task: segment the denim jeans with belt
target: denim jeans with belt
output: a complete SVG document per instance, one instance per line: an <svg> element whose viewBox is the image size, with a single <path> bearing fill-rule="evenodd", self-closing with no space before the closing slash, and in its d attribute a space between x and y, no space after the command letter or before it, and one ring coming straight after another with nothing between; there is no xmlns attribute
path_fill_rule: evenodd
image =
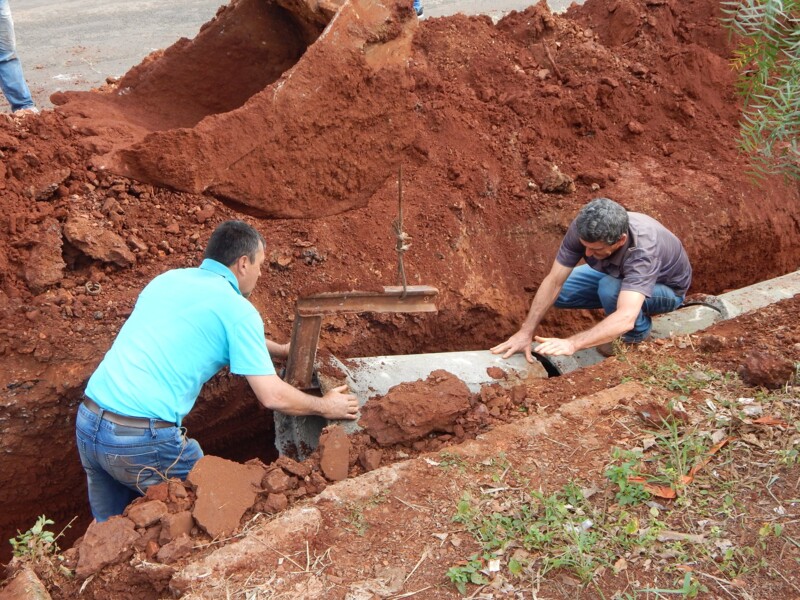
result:
<svg viewBox="0 0 800 600"><path fill-rule="evenodd" d="M559 308L586 309L604 309L606 316L616 311L618 298L621 290L622 280L600 272L587 265L582 265L574 269L564 284L554 305ZM667 286L657 283L651 297L646 298L635 322L634 328L623 335L622 340L629 343L641 342L649 335L652 325L651 315L670 312L679 308L684 299Z"/></svg>
<svg viewBox="0 0 800 600"><path fill-rule="evenodd" d="M12 111L35 107L31 94L24 77L22 67L16 53L15 35L12 17L8 0L0 0L0 87L10 104Z"/></svg>
<svg viewBox="0 0 800 600"><path fill-rule="evenodd" d="M102 522L115 515L122 514L126 506L136 497L144 494L148 487L174 477L184 480L193 466L204 454L195 440L185 437L183 428L175 427L155 428L156 420L150 420L149 426L137 427L125 426L113 423L92 412L81 403L78 412L76 426L77 444L82 465L87 475L89 499L93 515L98 522Z"/></svg>

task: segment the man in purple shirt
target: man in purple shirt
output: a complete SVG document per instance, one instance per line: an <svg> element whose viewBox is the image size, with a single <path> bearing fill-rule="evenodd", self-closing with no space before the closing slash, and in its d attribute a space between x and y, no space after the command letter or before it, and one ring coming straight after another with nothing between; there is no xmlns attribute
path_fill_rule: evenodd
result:
<svg viewBox="0 0 800 600"><path fill-rule="evenodd" d="M538 342L533 351L545 355L570 355L580 350L597 346L601 353L611 355L611 342L620 336L624 343L633 344L641 342L650 335L651 315L673 311L681 305L691 283L692 269L686 253L679 239L656 220L646 215L627 211L619 204L607 198L598 198L588 203L570 225L551 269L534 296L529 312L519 331L490 351L506 358L522 350L528 361L533 362L531 346L534 339ZM591 328L566 338L546 338L533 335L548 309L554 305L559 308L592 309L602 308L607 316ZM582 258L586 264L577 266Z"/></svg>

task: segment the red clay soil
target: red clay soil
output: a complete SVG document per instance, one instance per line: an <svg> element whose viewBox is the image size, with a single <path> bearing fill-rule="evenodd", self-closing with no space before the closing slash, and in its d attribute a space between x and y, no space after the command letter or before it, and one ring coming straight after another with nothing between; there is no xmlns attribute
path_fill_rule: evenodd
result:
<svg viewBox="0 0 800 600"><path fill-rule="evenodd" d="M474 551L469 535L452 519L465 482L499 490L496 472L491 480L480 473L480 467L501 459L535 479L519 485L560 486L568 479L597 481L613 446L650 435L671 420L690 427L716 392L692 390L681 396L645 381L654 364L672 364L676 381L686 383L704 372L739 372L745 381L752 375L764 376L776 363L800 364L800 302L800 296L714 326L708 331L674 340L656 340L599 364L559 377L531 382L520 391L487 387L469 398L473 410L457 435L433 432L412 444L403 443L381 449L364 433L347 436L337 425L326 430L318 452L302 464L284 457L266 466L255 460L241 465L208 455L197 464L186 484L173 480L154 487L127 508L125 515L91 527L75 547L64 553L64 566L75 570L78 578L66 578L43 562L34 567L54 598L162 598L191 592L191 598L222 598L220 589L205 582L223 580L232 597L244 597L259 590L277 597L352 598L350 591L365 579L384 577L386 568L405 570L393 593L416 589L423 600L462 597L444 575L448 568ZM568 443L544 434L532 445L513 443L504 446L498 458L486 447L475 464L450 471L441 467L448 460L457 465L472 451L454 446L510 422L535 414L541 419L524 427L536 429L572 398L618 392L624 380L642 381L628 385L635 392L604 406L587 431L575 434L577 407L556 426ZM427 453L423 461L403 463L401 481L362 478L349 489L360 489L360 504L343 489L319 501L300 505L322 513L321 525L308 531L292 526L289 541L276 548L262 525L288 507L322 492L330 483L420 454ZM787 575L782 579L764 575L766 568L753 567L728 584L744 590L739 598L793 597L792 589L800 582L793 567L799 553L792 545L762 544L753 560ZM540 593L555 598L596 598L598 586L608 598L617 590L670 577L631 557L626 575L607 569L596 572L596 586L582 586L568 573L552 574L539 581ZM725 535L735 545L754 545L756 535L739 518L763 524L765 495L755 491L752 498L738 498L740 515L728 520ZM797 465L779 470L772 497L795 506ZM767 428L739 421L733 430L755 445L773 436ZM243 543L232 548L228 565L201 562L222 545ZM423 417L438 410L419 401L412 410ZM777 375L769 387L785 386L797 374ZM796 520L785 514L785 536L795 535ZM754 468L741 456L735 461L740 471ZM421 393L424 382L397 387ZM741 394L759 394L757 389L740 387ZM255 553L247 531L258 537ZM668 405L679 401L691 414ZM380 595L378 581L369 581L374 593ZM674 511L678 521L686 521L681 509ZM301 568L304 560L314 561L314 568ZM515 438L512 428L500 433ZM333 477L330 469L345 471ZM439 373L440 384L449 380Z"/></svg>
<svg viewBox="0 0 800 600"><path fill-rule="evenodd" d="M0 461L0 540L26 529L43 513L62 526L79 514L68 541L81 534L89 518L83 474L74 446L73 419L84 385L149 280L166 269L198 265L208 236L218 222L243 215L214 197L165 190L95 168L110 151L139 139L149 131L163 130L141 154L155 163L145 174L153 176L159 163L220 171L239 144L263 152L252 141L264 140L271 152L251 172L270 175L245 184L284 200L286 189L303 190L302 214L319 218L250 220L267 238L268 265L251 300L262 313L268 335L282 342L288 339L298 290L330 284L331 289L368 289L398 283L392 222L397 216L396 161L404 163L404 229L413 240L404 262L409 283L437 286L439 313L428 315L341 315L324 320L321 344L340 357L488 348L515 331L574 214L588 199L602 194L661 220L681 237L694 264L693 292L716 293L791 271L800 263L799 186L775 179L754 186L736 147L738 110L725 34L717 23L717 2L592 0L562 16L551 15L543 5L510 15L495 26L487 17L456 16L415 23L403 1L388 14L394 24L364 47L392 49L410 27L413 34L406 59L369 62L370 52L348 51L348 60L333 69L322 52L301 52L313 41L313 29L270 3L256 19L281 39L257 58L265 67L261 78L236 77L236 94L220 83L235 69L220 52L205 54L197 69L211 78L203 88L182 57L185 40L134 69L118 88L99 91L39 116L0 119L0 345L3 416ZM208 383L186 425L208 453L236 460L273 459L270 412L260 409L242 380L224 373ZM278 72L299 57L289 73L298 80L324 76L319 93L283 110L279 128L270 112L261 130L253 117L261 95L276 94L286 77ZM542 331L567 333L586 324L593 315L555 313ZM243 119L221 149L200 133ZM243 1L219 13L215 27L254 4ZM230 200L230 189L221 184L208 190ZM203 139L202 145L179 145L182 137ZM240 206L249 198L237 194L231 205Z"/></svg>
<svg viewBox="0 0 800 600"><path fill-rule="evenodd" d="M435 370L423 381L403 383L392 388L385 396L372 398L362 407L359 424L367 434L382 446L413 442L423 438L434 432L455 433L455 427L463 428L459 422L471 407L469 399L470 393L465 383L449 372L442 370Z"/></svg>

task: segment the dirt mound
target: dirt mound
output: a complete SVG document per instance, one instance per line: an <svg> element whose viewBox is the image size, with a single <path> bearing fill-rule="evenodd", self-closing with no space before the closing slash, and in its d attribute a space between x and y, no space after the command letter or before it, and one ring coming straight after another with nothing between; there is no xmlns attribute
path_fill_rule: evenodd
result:
<svg viewBox="0 0 800 600"><path fill-rule="evenodd" d="M345 4L325 36L316 22L309 24L306 2L296 2L292 13L273 1L238 0L219 12L194 41L178 43L146 65L133 69L110 94L72 93L54 95L53 101L74 125L89 132L96 151L95 166L141 180L193 193L207 193L256 216L300 218L317 217L362 207L402 159L414 159L413 141L418 133L407 117L417 103L411 80L396 68L410 57L412 36L418 22L409 6L357 0ZM356 96L369 96L369 102L357 102Z"/></svg>
<svg viewBox="0 0 800 600"><path fill-rule="evenodd" d="M693 291L715 293L793 270L800 259L797 185L775 180L754 186L736 149L738 112L723 34L716 21L717 4L708 0L688 3L593 0L563 16L551 15L543 4L511 15L495 25L487 18L458 16L423 21L412 35L409 59L372 68L368 49L350 52L331 78L331 63L312 48L290 70L292 79L311 81L324 69L326 85L298 106L287 104L272 135L274 188L306 189L306 207L331 215L338 198L361 205L359 182L383 181L365 207L318 219L253 220L268 240L268 266L253 297L271 337L287 340L297 291L311 285L372 289L396 282L397 263L391 225L397 214L396 168L384 156L349 149L348 130L404 161L404 221L413 243L404 260L410 284L434 284L440 291L437 315L342 315L325 320L321 343L340 357L487 348L514 331L577 209L593 196L604 195L659 218L683 239L695 268ZM160 128L188 127L170 136L191 138L210 123L233 119L251 91L239 91L227 102L212 98L187 100L187 114L176 117L186 81L143 89L128 101L115 90L93 92L71 107L21 119L0 118L0 334L4 415L0 467L0 529L6 539L44 513L63 524L79 513L75 532L89 521L82 473L73 440L73 419L83 386L134 305L138 292L153 276L167 269L198 264L209 233L219 221L242 216L217 199L160 189L97 169L93 158L113 150L106 142L115 131L126 145L137 114L141 133ZM276 457L264 438L272 423L240 379L223 373L208 384L186 426L207 452L238 460ZM189 42L184 41L132 71L127 82L148 81ZM281 64L289 64L310 40L303 29L272 70L252 85L278 86ZM556 313L544 325L545 332L569 333L593 316ZM251 138L225 139L196 159L206 161L251 147ZM303 121L307 115L334 105L341 108L329 121ZM147 151L156 173L160 154L177 157L175 150L155 144ZM341 131L337 144L295 145ZM225 12L254 6L243 0ZM191 144L176 149L192 154ZM269 166L252 164L253 173Z"/></svg>

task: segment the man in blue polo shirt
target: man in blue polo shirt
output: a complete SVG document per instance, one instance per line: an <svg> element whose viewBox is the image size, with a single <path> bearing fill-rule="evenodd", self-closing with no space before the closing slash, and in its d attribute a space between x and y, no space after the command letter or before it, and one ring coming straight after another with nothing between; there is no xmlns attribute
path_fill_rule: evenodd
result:
<svg viewBox="0 0 800 600"><path fill-rule="evenodd" d="M212 234L200 268L175 269L158 276L143 289L129 318L89 381L77 417L76 430L78 450L87 475L89 498L94 517L100 522L123 512L128 503L152 485L174 476L183 480L203 453L198 443L187 437L180 424L193 407L202 385L222 368L229 365L231 373L245 376L262 406L290 415L317 415L332 419L355 419L359 403L344 385L318 398L304 393L279 379L269 356L286 357L290 346L265 339L263 322L257 310L247 299L255 287L265 256L265 240L253 227L239 220L222 223Z"/></svg>
<svg viewBox="0 0 800 600"><path fill-rule="evenodd" d="M656 220L644 214L626 211L621 205L607 198L598 198L587 204L570 225L551 269L534 296L529 312L519 331L490 351L505 358L523 350L528 361L533 362L531 347L534 338L538 344L532 351L546 355L570 355L579 350L597 346L602 355L612 354L612 341L620 337L623 343L636 344L650 336L651 315L673 311L681 305L691 283L692 269L686 253L679 239ZM607 316L593 327L566 338L544 338L533 334L547 311L553 305L560 308L603 309ZM576 267L582 258L587 264Z"/></svg>

